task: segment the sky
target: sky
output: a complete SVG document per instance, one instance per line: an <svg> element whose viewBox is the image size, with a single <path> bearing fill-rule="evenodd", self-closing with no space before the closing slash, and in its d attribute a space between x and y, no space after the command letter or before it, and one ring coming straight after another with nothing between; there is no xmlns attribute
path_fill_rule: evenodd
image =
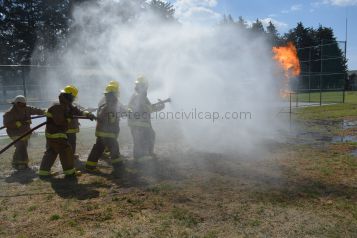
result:
<svg viewBox="0 0 357 238"><path fill-rule="evenodd" d="M346 41L346 18L348 19L347 50L348 65L350 70L357 70L357 28L355 25L357 22L357 0L316 0L310 1L304 0L300 1L280 0L269 0L271 1L253 0L246 1L244 0L167 0L175 6L176 12L176 16L182 23L191 24L196 24L213 25L220 21L224 14L231 14L235 20L241 15L249 24L258 18L266 25L270 20L277 26L280 33L284 34L290 29L295 27L297 23L301 21L305 27L312 27L317 28L320 24L324 26L333 28L338 41Z"/></svg>

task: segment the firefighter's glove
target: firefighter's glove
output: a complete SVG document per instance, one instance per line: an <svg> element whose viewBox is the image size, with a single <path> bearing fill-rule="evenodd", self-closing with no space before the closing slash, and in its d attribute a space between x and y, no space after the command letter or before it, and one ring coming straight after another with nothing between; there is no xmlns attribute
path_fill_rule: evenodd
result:
<svg viewBox="0 0 357 238"><path fill-rule="evenodd" d="M19 121L16 121L15 123L17 128L20 128L22 125L23 124Z"/></svg>
<svg viewBox="0 0 357 238"><path fill-rule="evenodd" d="M165 108L165 104L164 103L160 103L156 105L156 110L159 111L163 110Z"/></svg>
<svg viewBox="0 0 357 238"><path fill-rule="evenodd" d="M92 121L96 120L96 116L94 114L90 113L87 114L87 118L88 118Z"/></svg>

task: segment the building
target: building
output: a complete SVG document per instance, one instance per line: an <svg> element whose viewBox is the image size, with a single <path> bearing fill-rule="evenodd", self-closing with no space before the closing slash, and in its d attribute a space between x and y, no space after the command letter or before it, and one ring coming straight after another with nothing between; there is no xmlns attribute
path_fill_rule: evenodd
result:
<svg viewBox="0 0 357 238"><path fill-rule="evenodd" d="M357 90L357 70L352 70L348 72L348 79L349 85L348 89L351 90Z"/></svg>

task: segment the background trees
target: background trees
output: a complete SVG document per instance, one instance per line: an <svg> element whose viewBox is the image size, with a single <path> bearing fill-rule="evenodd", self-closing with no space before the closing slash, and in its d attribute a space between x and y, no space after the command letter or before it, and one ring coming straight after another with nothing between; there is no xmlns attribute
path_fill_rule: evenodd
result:
<svg viewBox="0 0 357 238"><path fill-rule="evenodd" d="M44 65L49 64L49 54L55 49L59 54L68 46L69 33L76 30L74 26L71 25L72 21L71 13L75 5L87 2L94 2L97 0L34 0L30 1L26 0L2 0L0 3L0 64L6 65L23 64L29 64ZM154 0L148 3L144 0L133 0L113 3L114 9L107 9L114 11L123 18L124 21L136 16L128 14L125 4L139 4L143 6L142 10L151 9L165 20L174 21L174 11L172 4L158 0Z"/></svg>
<svg viewBox="0 0 357 238"><path fill-rule="evenodd" d="M5 65L31 64L40 65L46 65L51 64L50 54L55 50L57 54L61 54L71 42L70 33L76 30L76 26L72 24L72 18L71 13L75 5L99 1L97 0L1 0L0 5L0 64ZM230 25L247 32L252 37L263 36L273 46L283 45L292 41L298 49L299 58L301 62L302 72L300 87L305 88L327 88L338 88L343 87L346 78L347 63L344 57L344 53L338 43L331 28L320 26L316 29L304 26L302 22L297 23L296 27L292 28L285 35L280 35L274 23L270 21L266 27L260 19L249 24L242 16L236 20L230 15L225 15L220 25ZM107 9L116 12L124 22L136 17L134 12L128 12L126 4L139 4L142 11L151 10L164 20L169 22L176 21L174 16L175 10L172 4L158 0L147 1L143 0L133 0L127 1L113 2L113 9Z"/></svg>
<svg viewBox="0 0 357 238"><path fill-rule="evenodd" d="M309 27L305 27L302 22L297 23L296 27L292 28L285 35L280 35L274 23L270 21L265 28L262 22L258 19L249 26L242 16L236 21L229 15L223 18L222 24L229 24L237 27L237 29L249 31L253 37L260 36L265 37L272 47L277 46L285 45L289 42L293 42L297 49L301 67L301 74L298 87L303 90L306 89L341 89L347 85L347 62L344 55L344 44L337 41L332 28L320 26L316 29Z"/></svg>

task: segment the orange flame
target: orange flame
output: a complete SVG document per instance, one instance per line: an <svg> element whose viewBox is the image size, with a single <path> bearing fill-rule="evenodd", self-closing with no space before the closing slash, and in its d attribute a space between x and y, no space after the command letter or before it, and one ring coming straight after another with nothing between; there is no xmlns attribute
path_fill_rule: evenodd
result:
<svg viewBox="0 0 357 238"><path fill-rule="evenodd" d="M284 83L284 87L281 91L281 96L283 97L287 97L292 92L290 89L289 85L289 81L292 77L296 77L300 75L301 71L300 62L297 54L297 50L293 43L289 42L286 46L277 47L273 47L272 51L275 54L273 58L277 61L284 71L285 78Z"/></svg>

